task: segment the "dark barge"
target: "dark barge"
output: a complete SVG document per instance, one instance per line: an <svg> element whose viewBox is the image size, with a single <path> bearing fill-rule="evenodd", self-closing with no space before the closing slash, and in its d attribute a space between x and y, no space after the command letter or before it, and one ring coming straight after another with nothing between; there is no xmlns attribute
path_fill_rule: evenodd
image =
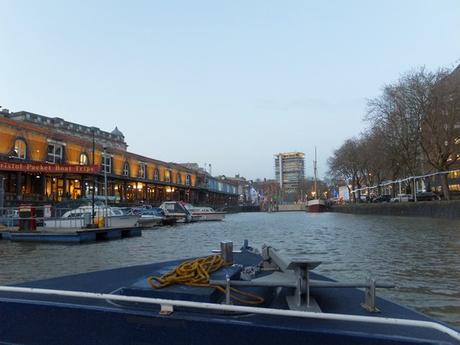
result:
<svg viewBox="0 0 460 345"><path fill-rule="evenodd" d="M455 330L413 310L375 296L375 288L390 286L372 281L364 283L339 283L310 271L320 263L303 259L284 260L272 247L265 247L259 252L245 244L240 251L233 252L225 242L221 254L195 260L181 260L80 274L19 284L14 287L0 287L0 344L248 344L458 344L460 334ZM180 278L181 271L191 272L195 266L207 283L195 277L189 277L185 284L169 284ZM224 262L219 267L216 262Z"/></svg>

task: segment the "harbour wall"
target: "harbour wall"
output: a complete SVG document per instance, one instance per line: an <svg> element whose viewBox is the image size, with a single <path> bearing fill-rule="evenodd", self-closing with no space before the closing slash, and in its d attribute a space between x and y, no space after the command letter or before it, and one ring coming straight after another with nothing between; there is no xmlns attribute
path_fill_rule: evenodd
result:
<svg viewBox="0 0 460 345"><path fill-rule="evenodd" d="M260 206L258 205L239 205L235 206L229 206L222 208L214 207L215 210L219 210L226 211L227 213L231 213L250 212L260 212L261 210Z"/></svg>
<svg viewBox="0 0 460 345"><path fill-rule="evenodd" d="M278 211L280 212L299 211L306 211L306 204L304 203L297 203L295 204L280 204L278 207Z"/></svg>
<svg viewBox="0 0 460 345"><path fill-rule="evenodd" d="M398 216L425 217L449 219L460 219L460 200L455 200L453 201L409 202L393 203L380 203L376 204L368 203L339 205L335 205L331 208L333 212L356 214L375 215Z"/></svg>

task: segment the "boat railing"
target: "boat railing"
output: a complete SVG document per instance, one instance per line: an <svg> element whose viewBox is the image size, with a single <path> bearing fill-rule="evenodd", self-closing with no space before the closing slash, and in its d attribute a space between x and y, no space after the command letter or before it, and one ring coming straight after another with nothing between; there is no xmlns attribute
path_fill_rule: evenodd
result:
<svg viewBox="0 0 460 345"><path fill-rule="evenodd" d="M95 207L94 218L91 217L92 209L77 211L80 209L70 208L52 207L51 205L41 206L33 206L25 205L18 207L6 207L0 208L0 230L12 231L19 230L33 230L37 228L49 229L84 228L91 224L99 225L99 227L111 227L113 217L120 217L113 215L110 208L97 206ZM29 215L21 214L21 209L25 207L29 208ZM76 211L73 214L63 217L68 211Z"/></svg>
<svg viewBox="0 0 460 345"><path fill-rule="evenodd" d="M0 292L31 294L68 297L125 302L151 304L160 306L160 314L165 315L169 315L174 312L175 307L211 310L225 312L230 312L269 315L310 319L329 320L351 322L355 322L424 328L438 331L448 335L456 340L460 341L460 333L455 330L437 322L429 321L371 316L353 315L330 313L288 310L269 308L220 304L200 302L142 297L77 291L46 289L21 287L7 286L0 286Z"/></svg>

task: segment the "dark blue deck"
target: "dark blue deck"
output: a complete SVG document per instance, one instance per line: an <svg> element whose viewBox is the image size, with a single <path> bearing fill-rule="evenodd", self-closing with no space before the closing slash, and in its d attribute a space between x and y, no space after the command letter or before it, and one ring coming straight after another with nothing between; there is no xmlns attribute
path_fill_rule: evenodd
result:
<svg viewBox="0 0 460 345"><path fill-rule="evenodd" d="M88 300L76 298L43 296L9 293L0 293L0 343L29 344L198 344L346 344L456 344L451 338L436 331L412 327L381 325L357 322L332 321L240 313L228 313L194 309L178 308L169 316L159 315L159 306L100 300ZM192 299L209 298L216 304L224 298L212 289L207 289L172 286L163 290L148 290L145 279L152 274L162 274L182 261L177 261L94 272L21 284L17 286L108 293L121 293L142 295L139 290L151 297ZM383 299L376 300L381 312L377 314L369 313L360 306L364 293L355 289L324 289L314 289L312 293L324 312L372 316L404 318L433 321L426 316ZM265 306L286 308L285 295L290 293L289 289L283 289L278 296L271 290L265 288L255 291L267 298ZM260 260L259 256L247 252L234 257L237 263L252 264ZM216 272L212 279L219 279L222 273ZM312 274L313 279L327 279L320 276Z"/></svg>

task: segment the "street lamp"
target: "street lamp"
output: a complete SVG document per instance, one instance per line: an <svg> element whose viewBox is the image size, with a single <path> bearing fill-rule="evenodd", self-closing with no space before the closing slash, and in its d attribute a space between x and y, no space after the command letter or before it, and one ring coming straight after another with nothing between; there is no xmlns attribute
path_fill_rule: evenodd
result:
<svg viewBox="0 0 460 345"><path fill-rule="evenodd" d="M104 158L103 156L104 164L104 189L105 203L105 207L109 206L108 205L107 187L107 166L108 166L107 162L107 158L106 147L104 147L103 150Z"/></svg>
<svg viewBox="0 0 460 345"><path fill-rule="evenodd" d="M91 226L94 227L94 222L95 212L94 207L95 209L95 184L96 178L95 173L93 173L92 190L92 205L91 222ZM93 127L92 129L92 162L93 168L95 165L95 131Z"/></svg>
<svg viewBox="0 0 460 345"><path fill-rule="evenodd" d="M2 215L4 212L4 195L5 197L4 188L4 182L6 178L2 176L1 181L0 199L0 211Z"/></svg>

